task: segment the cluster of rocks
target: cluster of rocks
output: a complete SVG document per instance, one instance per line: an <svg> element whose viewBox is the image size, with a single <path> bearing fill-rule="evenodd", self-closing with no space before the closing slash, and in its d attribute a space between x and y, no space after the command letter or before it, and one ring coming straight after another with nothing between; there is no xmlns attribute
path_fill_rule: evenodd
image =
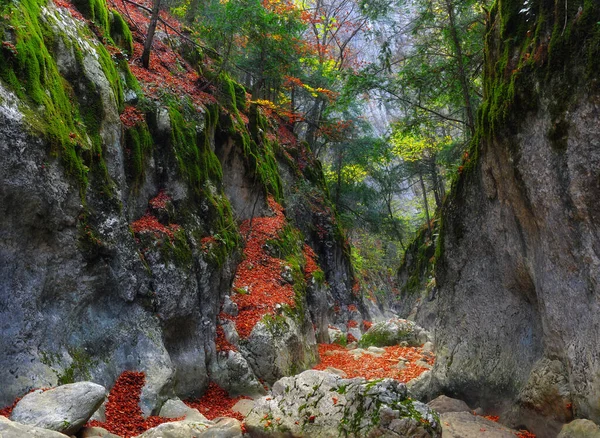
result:
<svg viewBox="0 0 600 438"><path fill-rule="evenodd" d="M103 386L88 381L60 386L49 390L37 390L26 395L16 404L9 418L0 416L0 438L21 438L25 437L46 438L62 438L75 435L82 438L120 438L102 427L84 427L105 401L107 393ZM217 438L237 438L242 436L242 424L235 418L218 418L213 421L209 420L197 410L189 407L179 400L168 400L160 410L159 417L178 419L175 421L163 423L140 434L138 438Z"/></svg>

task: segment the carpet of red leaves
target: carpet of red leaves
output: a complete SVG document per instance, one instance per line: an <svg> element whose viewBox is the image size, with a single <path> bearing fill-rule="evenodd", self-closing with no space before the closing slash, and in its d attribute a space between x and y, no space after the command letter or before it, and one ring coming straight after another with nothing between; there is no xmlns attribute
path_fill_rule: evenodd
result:
<svg viewBox="0 0 600 438"><path fill-rule="evenodd" d="M131 128L145 121L145 116L140 110L133 106L127 105L124 109L120 116L121 121L126 128Z"/></svg>
<svg viewBox="0 0 600 438"><path fill-rule="evenodd" d="M243 261L239 264L233 284L232 301L237 304L239 314L235 317L228 318L235 322L237 331L241 338L247 338L256 324L265 314L273 314L277 304L286 304L294 307L294 291L292 285L286 283L282 285L281 276L282 260L271 256L265 251L264 246L267 241L276 238L285 225L285 218L282 207L270 196L268 202L275 216L254 218L243 222L240 227L241 234L246 237L246 242ZM236 293L243 288L247 293Z"/></svg>
<svg viewBox="0 0 600 438"><path fill-rule="evenodd" d="M242 396L236 397L230 397L226 391L213 382L211 382L206 392L200 399L194 400L185 400L184 402L190 407L196 409L208 419L212 420L218 417L229 417L236 418L241 421L245 418L242 415L236 412L231 411L232 407L241 399L249 399L249 397Z"/></svg>
<svg viewBox="0 0 600 438"><path fill-rule="evenodd" d="M313 275L313 273L320 269L316 261L316 255L313 249L308 245L304 243L303 249L303 253L306 261L305 268L305 278L308 279Z"/></svg>
<svg viewBox="0 0 600 438"><path fill-rule="evenodd" d="M174 233L180 229L180 225L172 224L166 226L159 222L157 218L149 213L146 213L143 217L132 223L131 226L135 234L146 232L152 232L156 238L160 238L162 234L167 235L171 241L174 237Z"/></svg>
<svg viewBox="0 0 600 438"><path fill-rule="evenodd" d="M384 348L386 352L380 357L365 355L356 359L345 347L334 344L320 344L318 345L321 362L314 367L314 369L321 370L331 367L339 369L345 372L348 378L361 377L368 379L388 378L393 378L401 382L405 383L419 376L428 369L415 365L415 362L423 357L422 349L418 347L407 347L393 346ZM403 370L399 370L396 365L401 357L410 361ZM428 364L432 365L434 361L434 356L424 358Z"/></svg>
<svg viewBox="0 0 600 438"><path fill-rule="evenodd" d="M517 437L520 438L536 438L536 435L526 430L521 430L517 433Z"/></svg>
<svg viewBox="0 0 600 438"><path fill-rule="evenodd" d="M145 374L142 372L125 371L118 378L110 392L106 408L106 422L100 422L95 420L88 422L87 426L92 427L101 427L106 429L110 432L125 438L136 436L151 428L155 427L166 422L181 420L183 418L175 419L169 419L153 416L146 418L143 417L142 412L139 406L140 395L145 382Z"/></svg>
<svg viewBox="0 0 600 438"><path fill-rule="evenodd" d="M161 190L158 194L158 195L153 198L149 201L149 205L154 209L160 210L161 209L165 209L167 205L167 203L171 201L173 199L168 195L166 194L164 190Z"/></svg>
<svg viewBox="0 0 600 438"><path fill-rule="evenodd" d="M237 348L229 342L227 340L223 328L219 325L217 325L216 332L216 337L215 342L217 351L222 352L233 351L237 351Z"/></svg>

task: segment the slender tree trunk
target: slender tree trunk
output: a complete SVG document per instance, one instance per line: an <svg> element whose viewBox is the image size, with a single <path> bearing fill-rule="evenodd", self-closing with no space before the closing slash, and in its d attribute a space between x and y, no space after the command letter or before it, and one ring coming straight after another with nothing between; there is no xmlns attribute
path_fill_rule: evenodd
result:
<svg viewBox="0 0 600 438"><path fill-rule="evenodd" d="M425 209L427 225L428 227L430 236L433 236L430 218L429 209L426 190L425 187L423 176L421 169L419 169L419 176L420 184L422 192Z"/></svg>
<svg viewBox="0 0 600 438"><path fill-rule="evenodd" d="M449 28L453 46L457 61L458 77L461 86L465 108L467 123L471 138L474 136L475 130L475 125L469 85L464 62L461 43L456 26L456 18L454 13L453 0L445 0L446 7L449 19Z"/></svg>
<svg viewBox="0 0 600 438"><path fill-rule="evenodd" d="M435 160L435 156L429 159L428 168L430 174L433 186L433 190L437 208L442 208L443 193L441 183L441 179L438 172Z"/></svg>
<svg viewBox="0 0 600 438"><path fill-rule="evenodd" d="M386 197L386 205L388 212L389 217L396 235L403 251L407 250L406 249L404 243L403 244L402 234L396 223L392 208L391 209L391 204L392 200L390 195L390 197Z"/></svg>
<svg viewBox="0 0 600 438"><path fill-rule="evenodd" d="M154 0L152 12L151 19L145 41L143 53L141 58L143 67L147 70L149 68L150 56L154 35L158 20L161 0Z"/></svg>
<svg viewBox="0 0 600 438"><path fill-rule="evenodd" d="M337 162L336 188L334 201L336 209L339 211L339 204L341 196L342 173L343 159L343 153L341 149L341 145L338 145L339 151L338 149Z"/></svg>

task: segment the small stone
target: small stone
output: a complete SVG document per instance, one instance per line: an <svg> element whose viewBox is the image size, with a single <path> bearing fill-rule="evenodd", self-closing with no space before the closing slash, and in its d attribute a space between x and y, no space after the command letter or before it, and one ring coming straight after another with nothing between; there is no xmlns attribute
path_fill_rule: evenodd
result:
<svg viewBox="0 0 600 438"><path fill-rule="evenodd" d="M342 370L332 367L327 367L324 371L344 378L347 377L347 373Z"/></svg>
<svg viewBox="0 0 600 438"><path fill-rule="evenodd" d="M382 355L386 353L386 349L373 346L369 346L371 347L368 347L367 351L380 355Z"/></svg>
<svg viewBox="0 0 600 438"><path fill-rule="evenodd" d="M196 409L191 408L179 399L170 399L165 402L162 407L160 411L159 416L165 418L178 418L183 417L187 420L200 421L208 421L206 417L203 415Z"/></svg>
<svg viewBox="0 0 600 438"><path fill-rule="evenodd" d="M244 417L248 415L254 406L254 400L246 399L241 399L230 409L234 412L236 412L244 416Z"/></svg>
<svg viewBox="0 0 600 438"><path fill-rule="evenodd" d="M428 341L423 345L422 349L423 353L432 353L434 350L434 346L432 342Z"/></svg>
<svg viewBox="0 0 600 438"><path fill-rule="evenodd" d="M120 438L119 436L111 433L107 430L103 428L99 427L85 427L79 431L79 435L78 433L79 438Z"/></svg>
<svg viewBox="0 0 600 438"><path fill-rule="evenodd" d="M449 412L471 412L470 408L464 401L442 395L427 403L429 407L441 414Z"/></svg>

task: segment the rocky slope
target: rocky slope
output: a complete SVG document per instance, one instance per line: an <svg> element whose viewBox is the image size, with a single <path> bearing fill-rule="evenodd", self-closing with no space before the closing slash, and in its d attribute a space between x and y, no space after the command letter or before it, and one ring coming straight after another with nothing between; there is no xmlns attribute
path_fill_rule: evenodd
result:
<svg viewBox="0 0 600 438"><path fill-rule="evenodd" d="M485 102L480 114L478 138L444 208L435 269L438 291L427 311L435 315L434 331L438 354L429 396L442 391L501 414L501 419L515 425L525 425L540 436L556 436L561 424L576 416L600 421L599 340L598 312L600 247L599 224L600 115L598 77L600 7L593 1L577 2L552 1L526 2L499 0L491 10L486 51Z"/></svg>
<svg viewBox="0 0 600 438"><path fill-rule="evenodd" d="M90 379L108 388L124 370L144 371L148 379L141 395L144 414L153 413L166 397L201 395L211 379L233 392L263 392L261 379L268 383L311 366L316 360L316 340L327 341L330 322L343 326L351 318L360 322L364 304L351 292L352 274L347 248L325 194L321 168L304 145L297 143L285 122L270 110L251 103L243 88L229 78L201 65L203 55L173 34L158 33L150 71L138 66L143 32L132 34L122 16L145 17L132 7L126 15L109 9L103 0L56 1L28 0L2 4L0 66L0 277L0 405L7 405L30 389ZM232 287L242 255L245 240L251 239L252 220L281 216L281 225L261 250L264 261L282 267L272 286L290 292L282 302L254 309L259 322L243 331L236 297L256 291ZM258 359L256 352L269 343L285 360ZM165 44L173 43L199 70ZM246 221L247 233L240 233L240 222Z"/></svg>

